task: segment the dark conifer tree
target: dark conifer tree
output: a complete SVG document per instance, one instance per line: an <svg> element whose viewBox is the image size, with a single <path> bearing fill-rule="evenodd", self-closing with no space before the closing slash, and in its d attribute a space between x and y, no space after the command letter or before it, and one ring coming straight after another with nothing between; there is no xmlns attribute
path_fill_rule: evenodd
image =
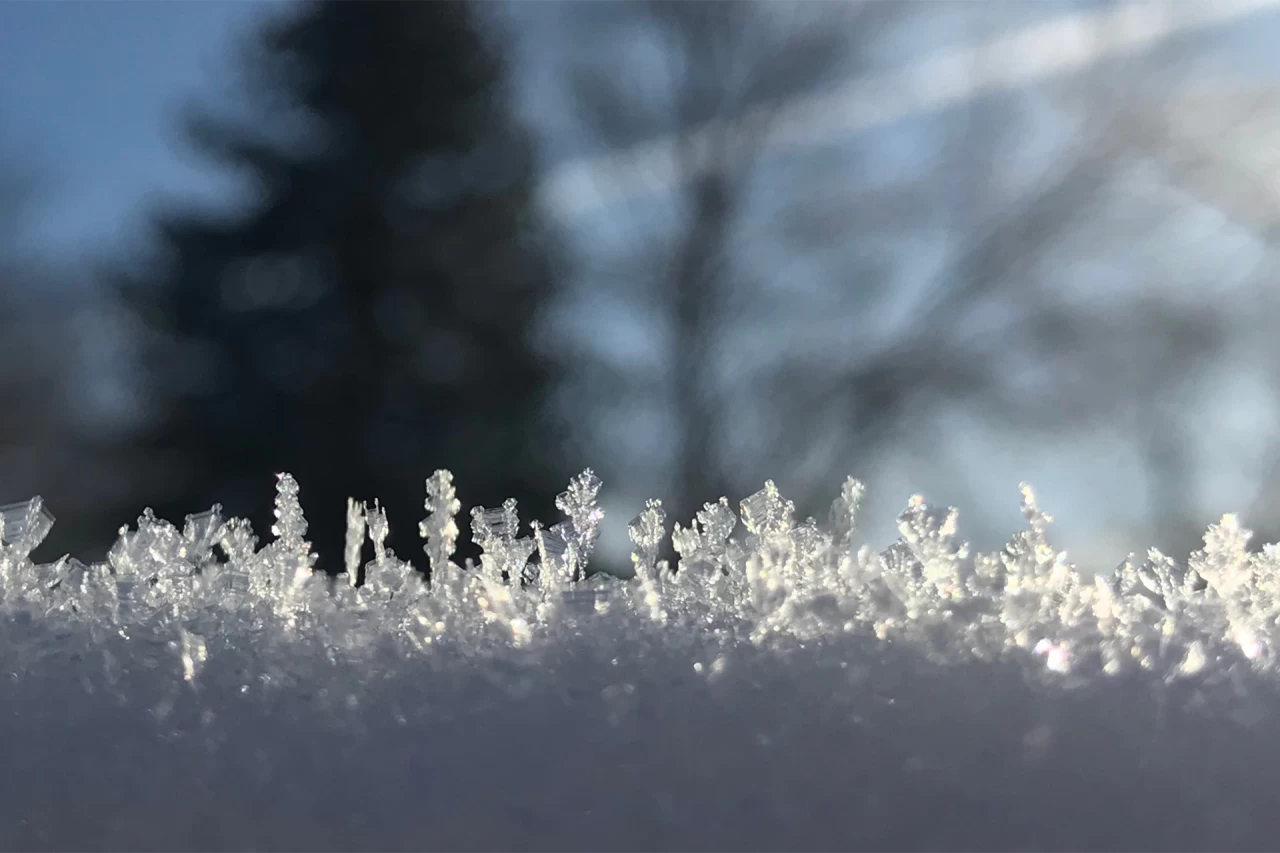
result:
<svg viewBox="0 0 1280 853"><path fill-rule="evenodd" d="M552 289L551 255L533 214L532 151L510 113L502 58L467 4L452 2L323 2L305 6L268 25L248 55L248 118L232 119L194 111L184 125L194 145L253 184L252 202L230 215L170 208L156 219L163 252L138 273L122 276L121 289L151 331L145 368L158 415L147 442L174 462L167 496L156 510L176 520L217 500L229 512L250 516L261 533L268 522L273 470L296 475L323 569L340 568L346 497L380 498L389 509L393 545L402 557L415 557L424 479L437 466L454 470L464 507L517 497L524 517L555 515L548 498L563 475L543 417L549 376L533 345L534 314Z"/></svg>

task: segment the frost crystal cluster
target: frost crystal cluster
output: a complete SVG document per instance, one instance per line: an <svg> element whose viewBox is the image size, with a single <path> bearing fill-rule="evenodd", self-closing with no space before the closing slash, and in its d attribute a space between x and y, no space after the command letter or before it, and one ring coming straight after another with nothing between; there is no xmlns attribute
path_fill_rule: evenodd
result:
<svg viewBox="0 0 1280 853"><path fill-rule="evenodd" d="M480 566L454 563L459 502L448 470L426 480L426 517L419 526L426 556L425 573L387 548L388 520L380 504L349 501L344 578L316 574L298 483L286 473L278 476L272 541L261 547L247 520L223 518L219 507L187 518L181 529L146 510L134 529L124 528L105 561L87 566L70 557L37 566L29 557L54 524L40 497L0 508L0 581L5 609L47 622L55 631L81 626L86 637L145 635L172 645L184 679L193 680L210 655L251 638L262 649L282 644L322 646L330 657L363 656L388 646L423 654L446 645L492 655L510 647L538 647L601 617L591 629L620 639L659 635L668 643L696 634L726 647L857 635L913 648L927 659L942 662L1019 658L1049 673L1112 675L1139 668L1176 679L1242 661L1255 668L1272 669L1280 643L1280 548L1248 549L1250 535L1231 514L1207 531L1204 547L1184 565L1154 550L1101 575L1078 570L1046 539L1051 518L1039 509L1029 486L1021 487L1025 528L1000 552L975 554L958 536L957 511L936 509L914 496L899 518L900 539L881 553L856 547L856 516L864 487L850 477L833 504L828 528L794 518L794 508L771 481L734 511L725 497L706 505L686 527L677 520L669 535L678 559L674 564L660 557L668 523L660 500L650 500L629 526L635 577L624 579L587 572L603 513L596 502L602 483L589 469L574 479L555 502L566 518L550 527L520 521L516 501L470 511L472 536L483 550Z"/></svg>

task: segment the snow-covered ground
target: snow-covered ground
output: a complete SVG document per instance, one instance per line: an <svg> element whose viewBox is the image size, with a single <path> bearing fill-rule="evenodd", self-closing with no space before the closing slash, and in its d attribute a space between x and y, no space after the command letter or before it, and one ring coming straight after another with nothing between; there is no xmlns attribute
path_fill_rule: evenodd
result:
<svg viewBox="0 0 1280 853"><path fill-rule="evenodd" d="M379 506L349 505L348 569L366 573L363 586L315 575L297 483L280 475L272 541L260 549L248 523L205 512L178 528L146 513L100 564L33 565L27 557L52 525L39 499L4 510L0 781L0 847L7 849L1210 849L1273 846L1280 823L1270 802L1280 777L1275 655L1280 635L1280 550L1249 551L1248 533L1229 515L1207 532L1204 547L1184 565L1154 552L1102 574L1078 570L1046 541L1048 519L1024 487L1025 528L998 554L973 554L957 537L957 516L913 498L900 518L901 540L879 554L858 546L854 523L862 486L849 479L825 524L800 521L771 484L733 510L723 499L671 531L679 568L656 560L667 523L655 500L630 524L636 578L582 577L598 533L600 481L585 471L558 500L566 520L522 537L514 502L470 515L484 555L479 566L453 564L458 504L447 471L428 479L423 538L432 582L385 548L386 520Z"/></svg>

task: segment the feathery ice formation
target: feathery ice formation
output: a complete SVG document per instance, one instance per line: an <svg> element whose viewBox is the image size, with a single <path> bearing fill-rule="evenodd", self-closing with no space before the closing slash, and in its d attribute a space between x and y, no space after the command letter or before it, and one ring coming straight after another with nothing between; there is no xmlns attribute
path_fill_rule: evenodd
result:
<svg viewBox="0 0 1280 853"><path fill-rule="evenodd" d="M534 520L522 537L515 501L471 511L473 537L483 550L480 565L453 563L459 505L449 471L437 471L426 483L426 517L420 524L429 576L384 546L389 527L382 507L349 501L345 579L316 574L297 482L288 474L278 475L273 541L261 548L247 520L222 518L219 507L187 518L182 530L145 510L134 531L126 527L104 561L87 566L72 557L37 566L29 558L54 524L40 497L1 508L0 599L10 615L97 640L147 635L169 645L186 681L194 681L211 652L229 646L317 643L332 657L359 657L388 643L422 654L444 645L472 654L541 646L594 621L623 638L656 631L668 641L698 633L723 645L820 640L849 633L914 648L935 663L1022 657L1052 674L1103 675L1138 668L1176 679L1232 664L1270 670L1280 634L1280 547L1248 551L1249 535L1230 514L1208 530L1204 546L1185 567L1155 550L1106 574L1081 573L1046 541L1050 517L1038 508L1030 486L1022 486L1022 511L1029 524L1000 553L974 554L957 537L957 510L938 511L914 496L899 519L900 539L880 554L856 545L856 516L864 486L850 477L833 505L827 530L811 519L801 522L771 481L733 512L726 498L707 504L687 528L676 523L671 532L678 565L657 559L668 528L660 500L650 500L630 525L634 579L584 573L599 532L598 479L588 468L556 500L566 520L546 528ZM374 557L362 566L367 539Z"/></svg>

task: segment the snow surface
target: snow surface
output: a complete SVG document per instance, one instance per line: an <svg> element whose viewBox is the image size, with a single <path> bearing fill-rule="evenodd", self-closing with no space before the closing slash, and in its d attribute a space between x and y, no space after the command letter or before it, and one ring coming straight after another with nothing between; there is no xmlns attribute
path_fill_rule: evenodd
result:
<svg viewBox="0 0 1280 853"><path fill-rule="evenodd" d="M585 573L599 532L598 479L587 470L556 501L566 520L522 534L515 502L470 511L481 565L453 563L459 506L448 471L429 478L422 533L431 580L386 548L387 520L380 506L349 502L346 577L316 575L297 482L280 474L272 541L260 549L249 523L210 510L177 527L146 512L98 564L28 559L54 522L40 499L1 508L0 765L0 849L1228 849L1273 846L1280 820L1271 802L1280 774L1275 676L1280 626L1280 549L1252 550L1236 517L1225 516L1185 566L1155 551L1102 574L1077 570L1045 538L1050 520L1023 486L1024 529L999 553L974 555L958 537L957 514L912 498L899 520L901 539L880 554L856 545L861 483L848 479L825 525L801 521L771 482L733 511L723 498L670 532L679 566L658 561L667 521L657 500L630 524L635 579Z"/></svg>

